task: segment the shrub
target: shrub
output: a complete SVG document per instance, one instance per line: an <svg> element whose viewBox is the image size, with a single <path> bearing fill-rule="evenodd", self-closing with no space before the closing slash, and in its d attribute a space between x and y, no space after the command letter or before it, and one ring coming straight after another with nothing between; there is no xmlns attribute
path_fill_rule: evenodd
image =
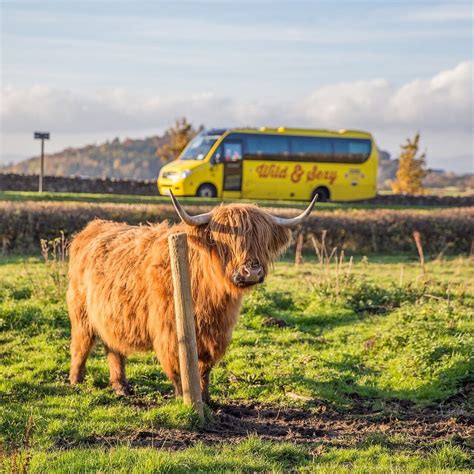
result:
<svg viewBox="0 0 474 474"><path fill-rule="evenodd" d="M347 306L351 309L358 313L382 313L395 308L400 307L403 302L415 302L420 295L421 297L421 291L408 286L406 287L397 286L393 284L389 286L380 286L363 282L359 285L349 286L343 291Z"/></svg>

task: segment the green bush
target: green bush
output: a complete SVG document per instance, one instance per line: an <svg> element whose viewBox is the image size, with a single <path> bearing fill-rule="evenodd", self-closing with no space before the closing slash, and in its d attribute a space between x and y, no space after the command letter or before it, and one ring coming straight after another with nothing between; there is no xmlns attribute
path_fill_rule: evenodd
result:
<svg viewBox="0 0 474 474"><path fill-rule="evenodd" d="M288 310L293 309L294 303L290 292L268 291L265 286L257 286L245 299L243 305L242 312L250 316L261 315L271 315L276 310Z"/></svg>
<svg viewBox="0 0 474 474"><path fill-rule="evenodd" d="M363 282L354 286L349 286L345 288L343 293L348 307L358 313L382 313L400 306L404 302L415 302L420 295L420 290L409 287L402 287L394 284L384 287Z"/></svg>

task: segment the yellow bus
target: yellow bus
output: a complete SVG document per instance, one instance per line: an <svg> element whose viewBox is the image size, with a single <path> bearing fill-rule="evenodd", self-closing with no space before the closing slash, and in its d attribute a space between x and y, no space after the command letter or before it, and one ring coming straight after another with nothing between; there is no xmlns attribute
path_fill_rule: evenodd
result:
<svg viewBox="0 0 474 474"><path fill-rule="evenodd" d="M281 128L258 128L212 129L201 132L185 148L178 159L163 166L158 177L158 187L160 194L165 194L170 188L176 196L190 196L232 198L300 200L309 201L317 192L321 201L348 201L372 198L376 195L376 182L378 163L377 147L370 133L352 130L329 131L323 130Z"/></svg>

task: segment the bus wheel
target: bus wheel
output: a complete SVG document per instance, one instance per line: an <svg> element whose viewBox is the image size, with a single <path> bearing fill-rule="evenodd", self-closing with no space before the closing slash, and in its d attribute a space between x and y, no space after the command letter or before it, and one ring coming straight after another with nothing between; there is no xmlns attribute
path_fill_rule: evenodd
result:
<svg viewBox="0 0 474 474"><path fill-rule="evenodd" d="M315 195L318 194L318 197L317 202L328 202L330 199L330 193L327 187L317 187L313 192L312 197L314 198Z"/></svg>
<svg viewBox="0 0 474 474"><path fill-rule="evenodd" d="M198 197L216 197L217 195L217 191L214 185L210 184L202 184L198 189L196 195Z"/></svg>

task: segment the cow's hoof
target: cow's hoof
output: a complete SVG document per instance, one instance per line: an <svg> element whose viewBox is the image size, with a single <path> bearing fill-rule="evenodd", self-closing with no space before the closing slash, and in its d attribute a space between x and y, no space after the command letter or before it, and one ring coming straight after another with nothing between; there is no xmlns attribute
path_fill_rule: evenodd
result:
<svg viewBox="0 0 474 474"><path fill-rule="evenodd" d="M84 377L78 378L80 377L70 377L69 381L71 386L75 386L79 384L83 383L84 379Z"/></svg>
<svg viewBox="0 0 474 474"><path fill-rule="evenodd" d="M202 395L202 399L203 403L207 405L210 408L215 408L217 405L215 401L210 397L208 393L203 393Z"/></svg>
<svg viewBox="0 0 474 474"><path fill-rule="evenodd" d="M85 372L83 371L71 371L69 375L69 379L70 385L75 385L79 384L83 382L85 378Z"/></svg>
<svg viewBox="0 0 474 474"><path fill-rule="evenodd" d="M219 408L220 406L220 404L214 400L210 398L208 398L205 400L202 401L212 410L215 410Z"/></svg>
<svg viewBox="0 0 474 474"><path fill-rule="evenodd" d="M115 382L111 384L117 396L121 396L121 397L133 395L133 391L131 387L128 383L123 383Z"/></svg>

